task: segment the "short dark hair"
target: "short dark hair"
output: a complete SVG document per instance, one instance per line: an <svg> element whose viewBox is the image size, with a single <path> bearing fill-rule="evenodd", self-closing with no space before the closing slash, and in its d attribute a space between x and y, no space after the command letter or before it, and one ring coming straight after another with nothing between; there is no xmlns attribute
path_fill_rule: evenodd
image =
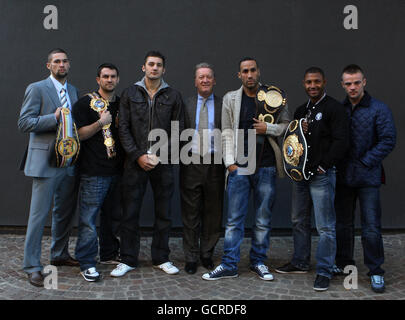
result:
<svg viewBox="0 0 405 320"><path fill-rule="evenodd" d="M259 68L259 66L257 60L254 58L246 56L247 57L242 58L239 62L238 67L240 71L240 69L241 63L245 61L255 61L256 63L257 68Z"/></svg>
<svg viewBox="0 0 405 320"><path fill-rule="evenodd" d="M165 63L166 59L164 55L158 51L152 50L150 51L148 51L145 56L144 60L144 64L146 64L147 58L150 57L156 57L161 58L163 63L163 67L165 67Z"/></svg>
<svg viewBox="0 0 405 320"><path fill-rule="evenodd" d="M353 74L360 72L364 77L364 73L360 66L359 66L355 64L352 64L348 65L343 69L342 74L344 73Z"/></svg>
<svg viewBox="0 0 405 320"><path fill-rule="evenodd" d="M307 69L306 70L304 74L304 79L306 75L310 73L320 73L324 80L325 79L325 75L324 71L319 67L313 66Z"/></svg>
<svg viewBox="0 0 405 320"><path fill-rule="evenodd" d="M97 76L100 77L101 72L103 68L107 68L112 70L116 70L117 74L118 77L119 75L119 71L118 69L114 64L110 63L104 63L100 65L97 70Z"/></svg>
<svg viewBox="0 0 405 320"><path fill-rule="evenodd" d="M60 48L55 48L53 49L48 52L48 57L47 55L48 63L51 59L53 54L59 53L63 53L67 55L67 52L64 50Z"/></svg>

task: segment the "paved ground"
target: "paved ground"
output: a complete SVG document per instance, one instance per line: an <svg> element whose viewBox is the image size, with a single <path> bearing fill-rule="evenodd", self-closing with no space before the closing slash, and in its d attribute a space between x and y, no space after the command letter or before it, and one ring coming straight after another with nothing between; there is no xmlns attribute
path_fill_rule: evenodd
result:
<svg viewBox="0 0 405 320"><path fill-rule="evenodd" d="M248 258L250 238L244 239L241 252L242 257L239 269L239 278L216 281L205 281L200 278L206 269L200 267L195 275L187 275L183 269L182 238L171 238L171 259L181 270L180 274L171 276L165 274L159 270L153 269L150 260L150 238L142 238L141 245L140 267L123 278L110 278L109 273L113 267L100 265L98 269L105 276L101 283L87 283L79 274L79 268L58 267L58 289L54 290L34 287L28 283L25 273L21 270L24 236L3 233L0 237L0 300L48 300L103 299L191 300L197 299L210 300L248 300L325 299L329 300L346 299L405 300L405 234L384 235L386 259L384 266L386 273L386 294L374 294L369 287L369 280L366 274L367 270L362 263L361 240L356 236L356 255L358 259L358 289L346 290L343 285L344 277L333 279L329 290L322 293L315 292L312 288L314 279L314 261L312 261L312 271L304 275L283 275L274 273L275 280L270 282L260 281L248 268ZM292 237L272 237L268 264L272 270L288 261L292 250ZM43 264L48 265L50 237L43 237ZM219 264L223 243L222 237L216 249L214 260ZM313 237L313 257L318 237ZM70 245L73 253L76 238L72 238Z"/></svg>

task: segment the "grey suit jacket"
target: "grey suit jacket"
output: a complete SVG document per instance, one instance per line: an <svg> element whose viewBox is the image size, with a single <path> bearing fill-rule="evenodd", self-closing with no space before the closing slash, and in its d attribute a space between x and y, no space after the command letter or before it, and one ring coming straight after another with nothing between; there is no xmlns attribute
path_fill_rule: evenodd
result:
<svg viewBox="0 0 405 320"><path fill-rule="evenodd" d="M53 177L56 173L58 169L49 165L49 160L52 152L55 152L53 147L56 137L57 124L54 114L57 108L61 106L59 97L53 84L52 80L48 77L47 79L30 84L26 90L18 122L18 127L21 132L30 133L29 143L25 160L23 160L24 172L26 176L39 177ZM78 90L73 86L68 83L68 93L72 106L78 99ZM74 176L74 167L69 167L69 174Z"/></svg>
<svg viewBox="0 0 405 320"><path fill-rule="evenodd" d="M238 140L237 130L239 129L240 111L241 107L243 90L243 85L238 90L227 92L223 99L222 118L222 138L223 158L226 167L235 164L236 160ZM291 120L291 116L287 104L280 113L274 124L266 123L267 127L266 135L268 140L274 151L276 160L276 166L279 177L284 177L285 175L283 164L281 151L276 139L284 133L288 125ZM228 174L228 169L226 173Z"/></svg>

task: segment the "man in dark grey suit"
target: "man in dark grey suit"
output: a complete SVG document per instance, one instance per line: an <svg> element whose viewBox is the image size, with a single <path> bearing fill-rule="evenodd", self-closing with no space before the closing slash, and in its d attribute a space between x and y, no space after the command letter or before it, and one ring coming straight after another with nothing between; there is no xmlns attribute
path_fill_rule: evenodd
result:
<svg viewBox="0 0 405 320"><path fill-rule="evenodd" d="M214 267L212 257L215 246L220 236L222 216L225 168L222 163L221 146L221 121L222 99L213 94L213 88L216 83L213 68L209 63L201 63L195 66L195 85L197 89L197 95L187 99L185 104L184 129L194 129L195 134L190 144L192 157L191 163L185 164L183 160L180 169L180 184L182 219L184 227L183 245L186 263L185 268L186 273L192 274L196 273L199 257L204 268L210 269ZM206 135L203 139L205 130Z"/></svg>
<svg viewBox="0 0 405 320"><path fill-rule="evenodd" d="M44 227L53 201L52 226L51 264L57 266L63 265L78 266L78 262L70 257L68 250L68 242L77 200L77 185L73 166L59 168L50 166L50 157L55 151L54 146L58 122L61 116L62 106L70 109L78 98L78 90L66 81L70 66L66 52L59 48L51 51L48 55L47 67L50 71L50 77L44 80L30 84L26 90L18 122L20 132L30 133L29 143L25 159L22 164L26 176L33 177L32 193L29 217L25 242L23 267L28 276L29 282L36 286L43 286L43 280L41 259L41 243Z"/></svg>

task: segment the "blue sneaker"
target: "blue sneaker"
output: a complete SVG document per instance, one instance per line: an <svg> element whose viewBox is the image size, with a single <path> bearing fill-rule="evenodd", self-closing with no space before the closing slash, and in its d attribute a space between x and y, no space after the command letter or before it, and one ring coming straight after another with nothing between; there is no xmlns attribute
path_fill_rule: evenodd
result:
<svg viewBox="0 0 405 320"><path fill-rule="evenodd" d="M266 281L272 281L274 278L272 274L269 271L267 266L263 264L256 264L258 265L250 266L250 270L258 275L259 278Z"/></svg>
<svg viewBox="0 0 405 320"><path fill-rule="evenodd" d="M238 274L236 269L233 270L225 269L221 263L216 269L211 272L203 274L202 277L202 279L207 280L218 280L224 278L233 278L238 277Z"/></svg>
<svg viewBox="0 0 405 320"><path fill-rule="evenodd" d="M384 277L380 275L374 275L372 276L371 277L371 287L374 292L379 293L383 293L385 290Z"/></svg>

